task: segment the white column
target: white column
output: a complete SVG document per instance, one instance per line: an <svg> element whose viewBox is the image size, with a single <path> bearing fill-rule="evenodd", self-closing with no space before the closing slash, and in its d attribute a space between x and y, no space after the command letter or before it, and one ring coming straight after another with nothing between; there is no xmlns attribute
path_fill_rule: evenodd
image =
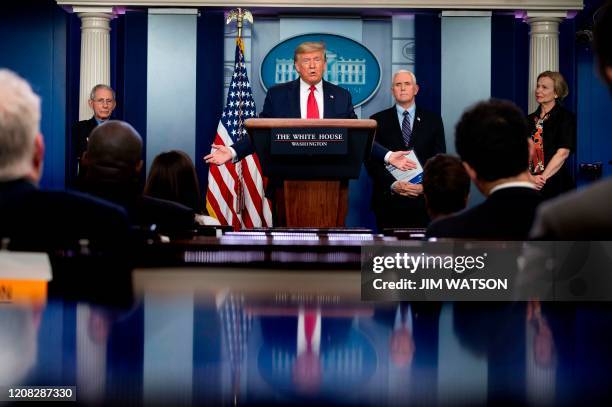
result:
<svg viewBox="0 0 612 407"><path fill-rule="evenodd" d="M113 7L73 7L73 12L77 13L81 20L81 46L80 69L79 114L79 120L84 120L90 118L93 112L89 106L88 101L91 89L97 84L106 84L110 86L110 20L113 16Z"/></svg>
<svg viewBox="0 0 612 407"><path fill-rule="evenodd" d="M528 108L529 112L533 112L537 108L537 104L534 94L538 75L542 72L548 70L555 71L559 71L559 24L567 14L566 12L534 11L527 12L525 21L530 25L530 46L528 104Z"/></svg>

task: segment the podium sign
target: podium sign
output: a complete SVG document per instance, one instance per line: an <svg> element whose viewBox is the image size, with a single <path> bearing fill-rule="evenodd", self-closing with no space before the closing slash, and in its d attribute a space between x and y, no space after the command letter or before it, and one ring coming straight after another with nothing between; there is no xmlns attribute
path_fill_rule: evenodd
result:
<svg viewBox="0 0 612 407"><path fill-rule="evenodd" d="M346 155L348 149L347 128L275 128L270 131L272 136L271 143L271 155Z"/></svg>

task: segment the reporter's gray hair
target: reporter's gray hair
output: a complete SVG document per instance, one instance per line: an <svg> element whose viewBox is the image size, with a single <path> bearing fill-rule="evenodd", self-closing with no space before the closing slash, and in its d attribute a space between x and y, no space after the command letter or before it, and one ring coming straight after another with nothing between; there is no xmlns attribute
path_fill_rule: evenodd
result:
<svg viewBox="0 0 612 407"><path fill-rule="evenodd" d="M115 91L109 86L104 84L96 84L92 89L90 93L90 100L95 100L95 94L97 90L104 89L111 91L113 96L113 100L117 99L116 98L115 95Z"/></svg>
<svg viewBox="0 0 612 407"><path fill-rule="evenodd" d="M0 179L14 179L26 175L31 169L31 157L34 151L35 137L40 133L41 105L39 96L34 93L28 82L15 73L7 69L0 69Z"/></svg>
<svg viewBox="0 0 612 407"><path fill-rule="evenodd" d="M392 78L392 87L394 83L396 76L401 73L406 73L410 74L413 80L414 84L417 84L417 80L415 75L413 72L403 69L401 69L394 72Z"/></svg>

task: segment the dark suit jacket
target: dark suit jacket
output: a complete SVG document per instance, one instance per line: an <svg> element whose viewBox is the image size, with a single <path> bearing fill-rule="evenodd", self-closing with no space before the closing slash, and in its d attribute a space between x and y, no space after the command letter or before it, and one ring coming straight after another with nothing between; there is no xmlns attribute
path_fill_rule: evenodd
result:
<svg viewBox="0 0 612 407"><path fill-rule="evenodd" d="M390 187L395 180L393 176L386 170L384 163L384 156L387 151L399 151L408 149L403 139L397 115L396 107L394 106L372 116L378 125L371 157L366 163L366 167L373 181L372 207L376 216L379 229L387 227L425 227L429 221L426 211L423 197L413 198L405 197L392 193ZM445 152L446 148L443 124L440 116L417 106L412 132L411 144L420 162L424 166L427 160L436 154Z"/></svg>
<svg viewBox="0 0 612 407"><path fill-rule="evenodd" d="M564 108L560 103L556 103L554 107L550 112L548 119L543 123L543 135L544 161L546 166L559 148L567 148L573 153L576 148L576 119L574 114L570 111ZM548 179L544 187L540 192L545 199L550 199L570 190L575 189L576 185L569 168L568 159L557 172L557 173ZM540 106L535 112L529 115L527 119L530 127L530 135L536 133L536 123L540 115L541 110Z"/></svg>
<svg viewBox="0 0 612 407"><path fill-rule="evenodd" d="M126 238L129 230L127 216L124 209L109 202L84 194L74 192L42 191L24 178L13 181L0 183L0 237L9 237L20 248L44 250L54 248L62 248L66 244L73 244L83 238L89 239L92 243L113 245Z"/></svg>
<svg viewBox="0 0 612 407"><path fill-rule="evenodd" d="M542 202L542 197L538 191L525 187L511 187L496 191L487 198L483 203L454 215L433 222L427 229L426 236L431 237L464 238L506 240L527 240L538 205Z"/></svg>
<svg viewBox="0 0 612 407"><path fill-rule="evenodd" d="M79 171L81 157L83 153L87 148L87 140L91 132L97 127L97 123L93 115L90 119L81 121L74 123L72 127L71 152L69 156L69 187L75 187L77 183L77 179Z"/></svg>
<svg viewBox="0 0 612 407"><path fill-rule="evenodd" d="M269 89L266 96L263 109L259 116L261 118L301 118L300 101L300 78L293 81L277 85ZM354 112L351 94L346 90L323 80L324 118L351 119L358 118ZM237 158L241 159L254 152L253 148L247 137L232 145L237 154Z"/></svg>
<svg viewBox="0 0 612 407"><path fill-rule="evenodd" d="M131 251L132 235L125 210L109 202L82 193L57 191L42 191L25 179L0 183L0 237L10 237L10 250L40 251L48 253L53 276L47 287L49 298L58 297L65 301L76 301L99 302L125 307L131 306L132 295L131 270L133 266ZM83 238L89 242L88 251L81 250Z"/></svg>

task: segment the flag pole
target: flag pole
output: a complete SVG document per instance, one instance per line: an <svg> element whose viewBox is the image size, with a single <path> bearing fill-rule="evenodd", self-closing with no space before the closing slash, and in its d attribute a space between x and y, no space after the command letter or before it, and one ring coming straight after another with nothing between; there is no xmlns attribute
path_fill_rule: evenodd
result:
<svg viewBox="0 0 612 407"><path fill-rule="evenodd" d="M236 21L236 25L238 31L236 40L236 44L240 47L241 52L244 58L244 44L242 40L242 30L245 20L253 24L253 17L250 11L242 8L237 8L230 11L226 19L226 25L229 25L232 21ZM244 184L242 170L242 164L240 161L236 163L236 170L239 180L236 200L237 200L235 207L236 209L236 213L239 214L244 210ZM242 97L240 94L238 103L239 121L240 119L239 128L243 129L242 110L243 105L242 101ZM239 139L244 136L240 133L238 136Z"/></svg>

